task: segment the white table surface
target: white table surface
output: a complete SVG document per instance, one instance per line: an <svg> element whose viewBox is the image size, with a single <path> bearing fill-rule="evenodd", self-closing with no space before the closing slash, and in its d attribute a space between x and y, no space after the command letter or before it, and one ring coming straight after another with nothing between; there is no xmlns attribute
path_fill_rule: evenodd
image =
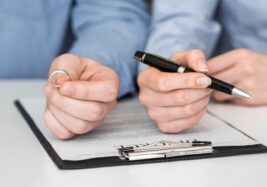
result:
<svg viewBox="0 0 267 187"><path fill-rule="evenodd" d="M58 187L63 186L65 187L72 186L76 187L81 186L131 186L135 187L140 186L204 186L202 187L235 186L249 187L258 186L267 186L267 154L260 154L208 159L165 163L99 168L94 169L72 170L60 170L56 167L16 109L13 104L14 98L40 96L42 93L42 87L45 82L41 80L30 81L28 80L17 80L9 81L1 80L0 85L0 150L0 187L15 186L46 187L53 186ZM259 140L267 146L267 107L261 107L256 109L250 108L246 110L254 110L254 114L262 113L250 120L253 121L244 120L244 124L238 124L239 127L248 134ZM226 110L222 107L210 106L225 114L234 121L239 121L243 117L242 113Z"/></svg>

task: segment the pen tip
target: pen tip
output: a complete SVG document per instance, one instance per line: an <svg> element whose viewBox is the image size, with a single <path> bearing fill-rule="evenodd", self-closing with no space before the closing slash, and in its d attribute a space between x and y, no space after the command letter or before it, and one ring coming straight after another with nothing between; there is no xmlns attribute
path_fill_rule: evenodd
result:
<svg viewBox="0 0 267 187"><path fill-rule="evenodd" d="M232 91L232 95L239 96L237 97L247 98L251 99L253 97L251 95L242 90L237 88L233 88Z"/></svg>

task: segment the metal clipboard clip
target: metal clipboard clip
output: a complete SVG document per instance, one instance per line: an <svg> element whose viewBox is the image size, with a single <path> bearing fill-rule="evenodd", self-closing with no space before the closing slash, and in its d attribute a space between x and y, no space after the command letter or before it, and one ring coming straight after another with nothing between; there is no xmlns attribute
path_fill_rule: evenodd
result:
<svg viewBox="0 0 267 187"><path fill-rule="evenodd" d="M169 141L163 140L165 141L160 141L152 143L133 145L135 146L123 146L117 147L118 151L120 155L120 159L130 161L143 160L149 159L166 158L184 156L190 155L207 154L211 154L213 151L212 143L209 141L188 140L186 141Z"/></svg>

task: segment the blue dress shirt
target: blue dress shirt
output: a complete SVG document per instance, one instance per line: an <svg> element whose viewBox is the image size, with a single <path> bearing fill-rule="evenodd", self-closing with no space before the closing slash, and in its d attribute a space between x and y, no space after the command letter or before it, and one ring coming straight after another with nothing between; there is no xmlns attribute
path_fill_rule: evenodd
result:
<svg viewBox="0 0 267 187"><path fill-rule="evenodd" d="M0 0L0 78L43 78L47 77L48 70L51 63L55 57L63 53L70 53L94 59L103 64L115 70L121 79L119 96L134 90L133 81L133 77L136 73L137 68L136 63L132 57L135 51L143 48L146 36L146 29L148 18L143 0L114 0L110 1L92 0L29 0L25 1L19 0Z"/></svg>
<svg viewBox="0 0 267 187"><path fill-rule="evenodd" d="M168 57L176 51L190 49L198 48L203 50L208 58L221 53L237 48L247 48L259 52L267 52L267 13L266 9L267 5L267 0L194 0L154 0L152 8L152 19L151 23L150 34L146 48L146 51L159 54ZM143 64L140 69L140 70L144 68Z"/></svg>

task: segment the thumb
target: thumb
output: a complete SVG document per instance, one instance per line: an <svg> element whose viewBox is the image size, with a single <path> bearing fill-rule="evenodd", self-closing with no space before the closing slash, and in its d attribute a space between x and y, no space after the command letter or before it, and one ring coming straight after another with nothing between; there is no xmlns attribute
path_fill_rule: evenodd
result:
<svg viewBox="0 0 267 187"><path fill-rule="evenodd" d="M70 54L63 54L55 59L52 63L51 67L49 71L49 83L56 87L60 87L63 83L72 80L79 80L80 78L81 73L82 73L86 66L86 63L78 56Z"/></svg>
<svg viewBox="0 0 267 187"><path fill-rule="evenodd" d="M197 72L201 72L206 73L208 72L208 67L206 63L206 58L204 52L198 49L192 49L194 50L179 51L175 53L175 54L171 56L171 59L177 63L186 67L188 67L192 69Z"/></svg>

